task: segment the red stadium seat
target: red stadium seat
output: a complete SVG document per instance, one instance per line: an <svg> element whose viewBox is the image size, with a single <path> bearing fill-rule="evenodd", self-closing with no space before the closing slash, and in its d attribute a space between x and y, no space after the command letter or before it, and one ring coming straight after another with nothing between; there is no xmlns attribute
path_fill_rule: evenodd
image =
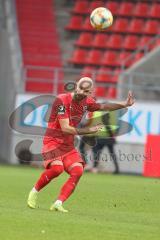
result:
<svg viewBox="0 0 160 240"><path fill-rule="evenodd" d="M133 64L134 64L140 60L144 55L144 53L140 52L137 53L137 54L133 56L132 63Z"/></svg>
<svg viewBox="0 0 160 240"><path fill-rule="evenodd" d="M80 1L76 1L75 5L72 12L76 14L85 14L89 13L88 9L89 5L89 2L85 0L86 1L82 0Z"/></svg>
<svg viewBox="0 0 160 240"><path fill-rule="evenodd" d="M134 10L133 15L137 17L141 17L148 18L148 14L149 8L150 7L148 3L140 2L138 2L135 7Z"/></svg>
<svg viewBox="0 0 160 240"><path fill-rule="evenodd" d="M115 83L117 82L113 74L113 70L112 72L111 69L106 67L101 67L98 72L96 77L96 81L98 82L102 82Z"/></svg>
<svg viewBox="0 0 160 240"><path fill-rule="evenodd" d="M98 70L96 78L97 83L98 82L108 82L112 75L110 73L111 69L110 71L110 68L106 67L102 67Z"/></svg>
<svg viewBox="0 0 160 240"><path fill-rule="evenodd" d="M111 11L114 16L117 15L119 8L119 3L118 2L114 2L111 0L109 2L108 0L105 6L107 8Z"/></svg>
<svg viewBox="0 0 160 240"><path fill-rule="evenodd" d="M117 66L117 53L114 51L106 51L101 61L101 64L104 66L110 66L114 67Z"/></svg>
<svg viewBox="0 0 160 240"><path fill-rule="evenodd" d="M97 97L106 97L108 89L109 88L105 87L97 86L95 92Z"/></svg>
<svg viewBox="0 0 160 240"><path fill-rule="evenodd" d="M93 78L96 72L96 68L91 66L87 66L85 67L84 67L81 73L81 77L89 77Z"/></svg>
<svg viewBox="0 0 160 240"><path fill-rule="evenodd" d="M65 88L64 90L64 88L65 84L63 83L59 83L58 86L58 93L60 94L64 93Z"/></svg>
<svg viewBox="0 0 160 240"><path fill-rule="evenodd" d="M143 47L147 46L147 44L151 41L152 37L149 36L145 36L141 38L138 45L139 45L139 48L143 48Z"/></svg>
<svg viewBox="0 0 160 240"><path fill-rule="evenodd" d="M32 54L38 54L36 53L46 54L50 54L51 52L54 53L55 55L59 55L60 54L60 50L58 46L57 50L56 48L52 49L52 52L51 49L52 48L49 48L45 47L41 48L38 46L30 46L29 42L28 45L28 47L23 44L23 47L21 44L22 51L25 52ZM57 44L54 45L57 46Z"/></svg>
<svg viewBox="0 0 160 240"><path fill-rule="evenodd" d="M83 17L81 16L72 16L72 18L71 18L69 23L66 27L65 29L67 30L71 30L72 32L72 30L77 31L82 30L83 21Z"/></svg>
<svg viewBox="0 0 160 240"><path fill-rule="evenodd" d="M129 28L128 32L138 34L142 34L142 30L144 27L145 21L141 19L133 19L130 24L129 27Z"/></svg>
<svg viewBox="0 0 160 240"><path fill-rule="evenodd" d="M84 33L86 32L82 33L81 33L79 38L76 42L75 45L78 46L87 47L91 47L94 36L93 38L93 34L89 33Z"/></svg>
<svg viewBox="0 0 160 240"><path fill-rule="evenodd" d="M114 84L118 83L118 81L119 75L121 71L118 67L117 69L115 69L113 73L114 73L112 77L112 83L116 83Z"/></svg>
<svg viewBox="0 0 160 240"><path fill-rule="evenodd" d="M107 92L107 93L106 97L108 98L112 98L110 99L114 98L113 99L117 97L117 92L116 88L112 87L110 87Z"/></svg>
<svg viewBox="0 0 160 240"><path fill-rule="evenodd" d="M153 3L149 13L149 16L155 18L160 18L160 3Z"/></svg>
<svg viewBox="0 0 160 240"><path fill-rule="evenodd" d="M157 38L154 46L156 46L154 47L160 46L160 37L158 38Z"/></svg>
<svg viewBox="0 0 160 240"><path fill-rule="evenodd" d="M99 34L96 34L95 38L94 38L92 43L92 47L101 48L106 48L106 44L109 38L109 35L101 33L97 33Z"/></svg>
<svg viewBox="0 0 160 240"><path fill-rule="evenodd" d="M139 42L139 38L136 36L134 36L130 35L126 37L123 44L123 48L127 50L134 50L138 47L139 43L138 40Z"/></svg>
<svg viewBox="0 0 160 240"><path fill-rule="evenodd" d="M146 24L143 30L143 33L146 34L154 35L158 33L160 29L160 26L159 21L153 20L148 20L146 23Z"/></svg>
<svg viewBox="0 0 160 240"><path fill-rule="evenodd" d="M49 56L45 55L45 56L41 54L32 54L24 53L23 56L23 61L25 65L41 66L56 67L60 67L62 66L61 59L58 57L56 57L52 55L47 55Z"/></svg>
<svg viewBox="0 0 160 240"><path fill-rule="evenodd" d="M125 16L131 16L134 9L134 6L135 4L131 2L122 2L120 5L119 12L118 10L118 15Z"/></svg>
<svg viewBox="0 0 160 240"><path fill-rule="evenodd" d="M87 64L96 65L98 66L98 64L99 66L103 55L103 52L99 50L91 50L88 55L87 60L86 59Z"/></svg>
<svg viewBox="0 0 160 240"><path fill-rule="evenodd" d="M46 70L44 69L30 68L26 73L26 75L28 79L30 78L34 79L33 78L40 79L44 79L51 80L52 82L54 75L53 71Z"/></svg>
<svg viewBox="0 0 160 240"><path fill-rule="evenodd" d="M26 91L47 93L49 92L53 93L53 89L54 85L53 83L54 75L53 67L62 67L62 61L60 52L59 39L57 32L57 27L55 23L55 9L53 8L52 1L48 0L44 1L40 0L38 4L34 4L35 0L17 0L15 5L16 9L19 31L21 45L22 49L22 53L24 68L26 68L25 80L26 80ZM58 75L60 81L63 79L63 73L61 70L61 76Z"/></svg>
<svg viewBox="0 0 160 240"><path fill-rule="evenodd" d="M82 65L86 63L86 59L88 54L88 51L83 49L76 49L73 54L73 56L69 61L70 63L77 64L81 64L79 65L83 64Z"/></svg>
<svg viewBox="0 0 160 240"><path fill-rule="evenodd" d="M85 20L83 25L82 28L83 31L95 31L93 27L91 25L89 17L88 16Z"/></svg>
<svg viewBox="0 0 160 240"><path fill-rule="evenodd" d="M121 18L116 20L115 19L115 23L113 27L113 31L118 32L123 32L121 33L125 32L124 33L128 32L128 30L129 20Z"/></svg>
<svg viewBox="0 0 160 240"><path fill-rule="evenodd" d="M131 54L129 52L123 51L125 52L121 52L118 56L117 59L117 65L122 67L122 66L126 67L124 66L129 66L130 64L130 60L131 59L127 60Z"/></svg>
<svg viewBox="0 0 160 240"><path fill-rule="evenodd" d="M104 6L104 2L100 0L96 1L92 1L90 4L89 8L89 12L93 11L94 9L100 7Z"/></svg>
<svg viewBox="0 0 160 240"><path fill-rule="evenodd" d="M123 40L123 37L122 36L118 34L115 34L111 36L107 42L106 46L109 48L114 49L121 49Z"/></svg>
<svg viewBox="0 0 160 240"><path fill-rule="evenodd" d="M42 93L53 93L53 87L54 89L53 83L40 82L34 81L26 81L26 83L25 90L29 92Z"/></svg>

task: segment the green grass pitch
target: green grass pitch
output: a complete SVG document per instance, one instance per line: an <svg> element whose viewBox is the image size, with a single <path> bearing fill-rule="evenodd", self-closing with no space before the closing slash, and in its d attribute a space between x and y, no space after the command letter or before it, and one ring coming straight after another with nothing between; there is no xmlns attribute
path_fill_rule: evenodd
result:
<svg viewBox="0 0 160 240"><path fill-rule="evenodd" d="M26 205L27 196L29 191L41 173L43 169L35 169L27 167L14 167L0 166L0 239L5 240L58 240L121 240L160 240L160 180L133 176L98 174L100 175L88 174L84 174L75 192L71 197L64 205L66 209L70 210L69 214L65 214L54 212L50 212L49 209L51 203L56 197L61 186L67 177L65 173L57 179L51 182L39 195L39 202L40 208L35 210L28 209Z"/></svg>

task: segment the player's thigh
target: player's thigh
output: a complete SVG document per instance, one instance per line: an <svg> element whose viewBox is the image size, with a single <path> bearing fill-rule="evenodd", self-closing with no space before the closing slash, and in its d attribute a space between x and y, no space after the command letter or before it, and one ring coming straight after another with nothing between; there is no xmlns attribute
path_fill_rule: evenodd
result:
<svg viewBox="0 0 160 240"><path fill-rule="evenodd" d="M81 166L83 169L85 165L85 163L80 154L77 150L74 150L68 154L63 159L64 170L69 173L71 169L72 168L77 165L77 166Z"/></svg>
<svg viewBox="0 0 160 240"><path fill-rule="evenodd" d="M49 146L45 145L44 147L43 145L42 153L42 157L43 155L44 162L43 164L46 169L51 168L49 167L55 165L59 165L63 166L62 155L60 155L60 153L55 155L56 147L57 146Z"/></svg>

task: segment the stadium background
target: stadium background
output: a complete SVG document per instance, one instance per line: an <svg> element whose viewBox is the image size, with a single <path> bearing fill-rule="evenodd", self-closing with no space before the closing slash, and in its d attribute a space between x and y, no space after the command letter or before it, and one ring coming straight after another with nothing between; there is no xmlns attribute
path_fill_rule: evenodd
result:
<svg viewBox="0 0 160 240"><path fill-rule="evenodd" d="M142 174L144 173L144 161L145 147L148 134L159 134L160 130L159 123L159 70L159 42L160 21L159 12L159 1L53 1L49 0L45 1L18 0L16 1L1 1L1 59L0 63L1 71L0 91L1 103L1 137L0 152L2 161L8 162L14 164L19 163L15 154L15 146L22 140L28 138L35 141L31 147L33 154L36 146L36 151L40 151L41 145L41 139L36 136L23 134L19 131L12 131L8 123L9 117L16 107L33 97L43 94L52 94L55 96L59 93L63 92L63 87L65 83L74 81L83 76L91 76L95 82L96 86L96 98L102 100L107 99L111 100L122 99L126 97L128 90L132 90L136 98L136 105L123 117L134 126L132 132L117 139L118 143L116 147L117 153L122 160L119 163L121 172L128 172ZM107 6L112 12L114 16L114 25L103 32L96 32L89 24L89 13L94 7L103 6ZM44 122L42 118L47 107L41 107L31 113L28 119L28 124L43 126ZM107 167L108 171L112 171L112 163L109 162ZM25 114L25 107L23 108L20 114ZM133 153L137 155L138 161L134 158ZM125 154L124 158L120 154Z"/></svg>
<svg viewBox="0 0 160 240"><path fill-rule="evenodd" d="M42 139L38 136L23 133L19 128L13 130L9 125L9 118L16 108L26 101L34 97L47 94L53 94L54 96L63 91L63 87L65 83L74 81L83 76L91 76L96 83L96 96L98 100L120 100L126 97L128 90L132 90L136 98L136 103L123 118L134 126L132 132L117 138L116 151L119 159L120 172L136 174L154 177L160 177L159 149L160 135L160 70L159 66L160 58L160 1L144 0L140 1L110 0L99 1L43 0L0 0L0 7L0 128L0 163L16 165L20 163L15 153L15 148L18 143L25 139L34 140L31 149L32 153L40 153ZM103 32L96 32L89 24L89 13L97 6L106 6L113 12L114 22L112 27ZM43 106L30 115L26 123L37 126L45 126L43 119L47 106ZM101 162L101 168L105 168L109 172L113 171L112 162ZM22 109L21 116L17 119L22 119L26 109ZM20 127L28 128L19 120ZM32 159L34 164L39 164L37 159ZM2 172L8 170L0 166ZM36 108L33 103L31 107ZM137 186L139 180L137 176Z"/></svg>

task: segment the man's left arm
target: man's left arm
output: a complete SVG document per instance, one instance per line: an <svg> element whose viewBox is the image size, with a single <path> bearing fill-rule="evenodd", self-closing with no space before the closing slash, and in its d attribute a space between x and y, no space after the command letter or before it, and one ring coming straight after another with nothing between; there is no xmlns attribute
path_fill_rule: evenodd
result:
<svg viewBox="0 0 160 240"><path fill-rule="evenodd" d="M130 92L129 90L128 95L125 101L112 103L107 103L99 104L99 111L112 111L124 108L129 107L133 105L135 101L133 95L131 91Z"/></svg>

